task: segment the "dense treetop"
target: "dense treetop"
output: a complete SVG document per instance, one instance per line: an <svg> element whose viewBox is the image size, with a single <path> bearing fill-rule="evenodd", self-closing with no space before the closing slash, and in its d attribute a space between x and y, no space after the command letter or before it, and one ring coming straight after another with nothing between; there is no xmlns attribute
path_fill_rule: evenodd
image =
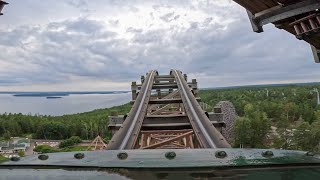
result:
<svg viewBox="0 0 320 180"><path fill-rule="evenodd" d="M69 138L73 136L78 136L82 139L93 139L99 134L107 138L110 138L110 134L108 132L108 117L112 111L116 111L120 114L124 114L130 111L131 106L129 103L124 105L118 106L106 109L100 109L89 112L69 115L59 116L26 115L20 114L15 114L7 113L0 115L0 137L7 138L13 136L17 136L32 135L32 138L37 139L65 139Z"/></svg>
<svg viewBox="0 0 320 180"><path fill-rule="evenodd" d="M283 86L249 87L209 90L201 91L200 95L203 101L208 103L209 105L213 105L222 100L232 101L239 117L236 122L235 131L235 141L233 145L235 147L268 148L299 149L299 150L320 151L319 141L320 135L320 105L317 105L317 96L314 88L320 89L319 84L309 84L307 85L289 85Z"/></svg>

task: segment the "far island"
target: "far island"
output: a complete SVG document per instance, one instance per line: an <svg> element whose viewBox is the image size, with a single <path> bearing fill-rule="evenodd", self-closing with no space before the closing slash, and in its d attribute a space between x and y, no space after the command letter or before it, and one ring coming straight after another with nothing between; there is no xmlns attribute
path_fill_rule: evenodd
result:
<svg viewBox="0 0 320 180"><path fill-rule="evenodd" d="M57 96L49 96L45 98L50 99L56 99L61 98L63 97Z"/></svg>

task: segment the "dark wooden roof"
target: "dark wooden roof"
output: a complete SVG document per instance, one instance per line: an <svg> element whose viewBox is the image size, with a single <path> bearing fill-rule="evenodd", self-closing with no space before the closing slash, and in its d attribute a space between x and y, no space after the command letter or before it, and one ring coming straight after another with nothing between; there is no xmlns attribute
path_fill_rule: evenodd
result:
<svg viewBox="0 0 320 180"><path fill-rule="evenodd" d="M254 14L270 8L275 6L279 5L276 1L272 0L233 0Z"/></svg>
<svg viewBox="0 0 320 180"><path fill-rule="evenodd" d="M285 6L288 5L303 1L304 0L233 0L236 2L247 9L248 10L253 13L257 13L267 9L271 8L275 6L277 6L281 4Z"/></svg>
<svg viewBox="0 0 320 180"><path fill-rule="evenodd" d="M320 12L315 9L312 9L312 7L320 6L320 0L233 0L248 10L248 14L251 13L252 18L250 22L255 23L255 18L264 16L264 19L267 15L269 22L273 23L277 28L286 30L288 32L294 35L299 39L304 40L320 50L320 37L319 33L320 29ZM303 19L309 21L308 19L305 19L305 17L309 17L314 16L312 20L314 22L313 27L307 23L305 27L300 27L300 24L296 23L297 27L294 27L296 21ZM270 18L273 12L278 13L278 20L271 21ZM284 12L287 17L289 13L293 15L292 16L281 19L280 13L284 14ZM261 26L260 32L263 32L262 27L264 24L263 22L257 24ZM302 13L298 12L298 10L303 9L304 7L304 12ZM319 16L319 19L316 19L316 16ZM259 27L256 31L257 32L259 31ZM307 31L305 34L303 30ZM300 6L294 6L300 4ZM295 9L291 7L297 7ZM301 4L305 4L304 6Z"/></svg>

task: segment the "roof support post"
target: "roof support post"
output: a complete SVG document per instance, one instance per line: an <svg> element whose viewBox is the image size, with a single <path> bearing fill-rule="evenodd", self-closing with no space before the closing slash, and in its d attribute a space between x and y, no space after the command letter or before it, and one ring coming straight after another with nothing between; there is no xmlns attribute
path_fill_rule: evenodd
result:
<svg viewBox="0 0 320 180"><path fill-rule="evenodd" d="M251 24L254 32L259 33L263 32L263 27L256 22L254 18L254 16L251 12L247 10L247 13Z"/></svg>
<svg viewBox="0 0 320 180"><path fill-rule="evenodd" d="M320 63L320 49L318 49L315 47L311 45L312 50L315 62L318 63Z"/></svg>
<svg viewBox="0 0 320 180"><path fill-rule="evenodd" d="M2 11L5 5L9 4L8 3L1 0L0 1L0 16L3 15Z"/></svg>

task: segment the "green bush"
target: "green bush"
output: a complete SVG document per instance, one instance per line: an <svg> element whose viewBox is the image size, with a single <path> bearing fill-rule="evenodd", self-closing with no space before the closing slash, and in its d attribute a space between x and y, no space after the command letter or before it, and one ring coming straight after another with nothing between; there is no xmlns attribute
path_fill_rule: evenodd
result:
<svg viewBox="0 0 320 180"><path fill-rule="evenodd" d="M21 150L18 152L18 154L20 157L24 157L25 156L25 152Z"/></svg>
<svg viewBox="0 0 320 180"><path fill-rule="evenodd" d="M39 145L35 147L33 151L40 153L51 153L58 152L60 151L48 145Z"/></svg>
<svg viewBox="0 0 320 180"><path fill-rule="evenodd" d="M59 148L62 148L69 147L82 142L81 138L77 136L72 136L71 138L61 141L59 145Z"/></svg>
<svg viewBox="0 0 320 180"><path fill-rule="evenodd" d="M82 141L82 139L78 136L71 136L73 137L69 138L74 144L81 143Z"/></svg>

